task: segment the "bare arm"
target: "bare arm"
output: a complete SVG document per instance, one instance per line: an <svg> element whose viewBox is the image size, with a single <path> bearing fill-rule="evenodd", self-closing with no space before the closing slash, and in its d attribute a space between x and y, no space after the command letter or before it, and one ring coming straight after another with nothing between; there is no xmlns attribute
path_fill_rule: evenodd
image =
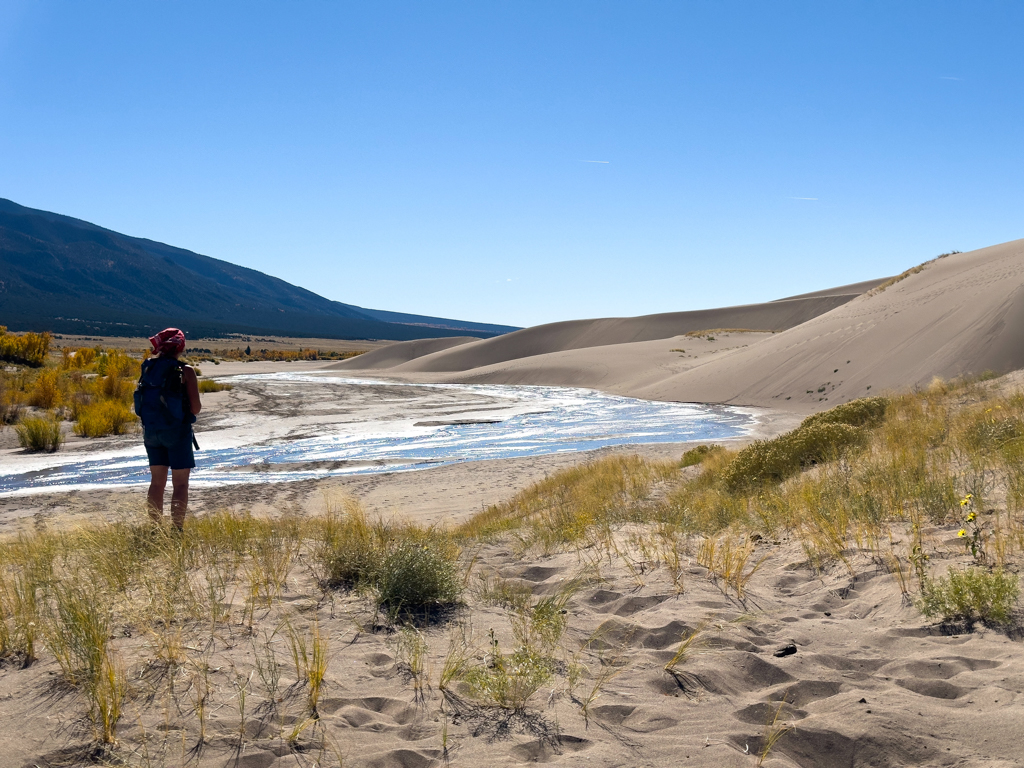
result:
<svg viewBox="0 0 1024 768"><path fill-rule="evenodd" d="M182 369L183 378L188 394L191 410L193 415L198 415L201 410L201 405L197 377L194 369L190 366L183 366Z"/></svg>

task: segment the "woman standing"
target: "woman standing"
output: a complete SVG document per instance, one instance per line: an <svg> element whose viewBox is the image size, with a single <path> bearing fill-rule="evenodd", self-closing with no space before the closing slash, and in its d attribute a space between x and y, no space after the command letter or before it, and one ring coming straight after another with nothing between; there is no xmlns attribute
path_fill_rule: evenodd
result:
<svg viewBox="0 0 1024 768"><path fill-rule="evenodd" d="M162 521L167 477L170 469L172 483L171 520L176 529L182 529L187 511L190 470L195 467L192 426L201 409L196 371L178 359L185 349L185 334L177 328L167 328L149 339L155 355L144 361L135 396L135 410L142 420L144 431L144 442L150 466L151 480L147 498L150 515L157 522Z"/></svg>

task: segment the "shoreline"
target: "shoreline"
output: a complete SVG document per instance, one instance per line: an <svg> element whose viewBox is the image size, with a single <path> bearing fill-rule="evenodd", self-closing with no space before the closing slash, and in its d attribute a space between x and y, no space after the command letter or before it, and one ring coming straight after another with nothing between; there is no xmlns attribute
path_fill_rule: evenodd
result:
<svg viewBox="0 0 1024 768"><path fill-rule="evenodd" d="M265 513L296 505L309 515L324 510L327 497L350 496L362 502L372 515L402 517L424 523L459 520L490 505L502 501L550 473L614 453L627 453L660 460L678 458L686 449L712 442L738 446L785 431L796 425L803 416L773 409L753 407L741 409L753 417L744 436L729 439L618 445L580 451L547 453L529 456L455 461L444 465L379 472L287 480L277 479L209 486L196 484L191 490L190 510L199 515L225 508ZM127 486L64 490L32 489L0 496L0 534L13 532L28 524L71 524L97 516L110 518L125 514L126 509L142 510L147 485L143 483ZM259 413L283 406L240 388L204 395L204 410L199 419L210 421L211 434L242 418L257 422ZM325 365L299 365L295 363L224 363L206 372L208 378L228 379L242 375L288 372L328 373L337 376L410 384L447 383L409 380L393 376L352 375L347 371L324 371ZM142 440L139 435L102 438L103 446L80 437L69 440L70 454L85 447L131 448Z"/></svg>

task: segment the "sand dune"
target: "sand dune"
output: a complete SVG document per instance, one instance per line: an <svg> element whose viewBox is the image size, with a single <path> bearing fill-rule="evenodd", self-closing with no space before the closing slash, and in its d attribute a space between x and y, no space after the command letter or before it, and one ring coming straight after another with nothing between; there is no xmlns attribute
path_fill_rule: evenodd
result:
<svg viewBox="0 0 1024 768"><path fill-rule="evenodd" d="M427 355L386 370L391 375L459 382L585 386L647 399L733 403L776 407L798 411L813 410L888 389L904 389L928 383L935 376L946 378L987 371L1003 373L1024 367L1024 239L936 260L881 291L873 281L757 305L627 319L590 320L541 326ZM685 332L709 328L749 328L774 330L778 333L717 333L713 340L682 336Z"/></svg>
<svg viewBox="0 0 1024 768"><path fill-rule="evenodd" d="M865 283L833 289L820 295L784 299L768 303L707 310L658 314L631 318L606 318L560 322L534 327L417 358L395 368L401 372L449 372L462 371L543 354L568 350L672 338L689 332L717 328L739 328L768 331L781 331L795 326L844 304L862 293ZM865 285L871 287L881 281L873 281Z"/></svg>
<svg viewBox="0 0 1024 768"><path fill-rule="evenodd" d="M480 340L474 337L448 337L450 338L422 339L395 343L336 364L332 365L331 369L357 368L366 370L390 368L420 357Z"/></svg>
<svg viewBox="0 0 1024 768"><path fill-rule="evenodd" d="M449 374L443 380L469 383L492 383L584 387L627 396L702 364L715 355L741 349L769 337L771 333L747 333L725 332L715 334L713 338L680 336L667 339L559 351L481 367L457 374Z"/></svg>
<svg viewBox="0 0 1024 768"><path fill-rule="evenodd" d="M1024 239L941 259L880 292L868 293L841 307L787 331L637 390L639 397L786 406L824 407L885 389L903 389L928 383L935 376L947 378L990 370L1001 374L1024 367Z"/></svg>

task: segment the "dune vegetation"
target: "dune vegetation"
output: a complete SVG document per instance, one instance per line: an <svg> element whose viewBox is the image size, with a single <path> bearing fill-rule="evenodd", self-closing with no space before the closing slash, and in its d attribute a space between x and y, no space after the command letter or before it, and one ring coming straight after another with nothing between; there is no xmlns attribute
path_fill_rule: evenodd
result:
<svg viewBox="0 0 1024 768"><path fill-rule="evenodd" d="M18 334L8 333L6 326L0 326L0 361L14 363L19 363L34 367L40 367L45 363L49 350L52 336L48 333L38 334L34 333Z"/></svg>
<svg viewBox="0 0 1024 768"><path fill-rule="evenodd" d="M9 669L51 665L85 728L81 748L98 759L134 765L180 764L261 743L315 757L316 765L342 764L345 748L321 719L330 663L341 646L363 636L382 638L421 710L437 712L439 759L449 757L449 728L493 710L524 721L556 699L569 702L588 724L609 681L628 667L632 629L609 622L581 634L573 625L581 594L619 573L640 587L656 578L683 595L697 572L747 613L756 610L747 598L766 559L781 548L797 545L803 559L793 566L818 574L854 572L866 562L890 575L905 606L915 605L923 617L966 632L979 622L1003 632L1017 625L1018 565L1024 542L1024 395L993 381L935 382L924 391L848 403L807 419L796 431L737 450L702 445L670 463L620 455L582 464L555 474L458 525L429 527L368 517L355 501L332 502L323 516L286 512L268 519L224 511L189 520L183 535L152 525L139 511L71 530L30 529L0 547L0 651ZM713 634L707 619L664 641L664 674L686 689L686 667ZM572 577L538 592L526 578L505 578L500 563L539 563L574 562ZM789 727L780 720L781 705L769 712L760 761ZM173 713L175 741L154 730ZM485 614L488 630L473 622Z"/></svg>
<svg viewBox="0 0 1024 768"><path fill-rule="evenodd" d="M113 349L63 348L56 354L50 354L50 336L43 333L32 354L39 362L33 367L17 367L0 372L0 423L23 422L18 425L19 440L22 446L31 450L57 450L64 439L39 440L44 423L52 436L59 433L61 421L71 421L76 434L86 437L98 437L135 431L138 421L132 409L132 396L144 356ZM35 334L12 337L24 340Z"/></svg>
<svg viewBox="0 0 1024 768"><path fill-rule="evenodd" d="M52 348L53 338L49 333L12 334L0 325L0 361L12 364L0 370L0 426L17 423L20 446L33 451L56 451L63 445L62 422L72 422L72 431L79 436L91 438L130 433L138 430L139 422L133 411L132 396L142 362L149 354L148 350L131 351L88 347ZM186 362L208 361L218 364L223 360L246 361L297 361L342 360L358 355L363 351L327 351L303 348L298 350L247 349L188 349ZM232 385L208 379L199 379L200 393L209 393L232 390Z"/></svg>
<svg viewBox="0 0 1024 768"><path fill-rule="evenodd" d="M224 348L208 349L190 348L187 352L190 358L200 360L207 359L211 361L225 360L246 362L265 361L282 361L286 362L303 361L341 361L364 354L365 350L342 351L307 348L300 348L296 350L286 349L269 349L265 348L257 349L247 346L244 350L237 348Z"/></svg>
<svg viewBox="0 0 1024 768"><path fill-rule="evenodd" d="M52 337L48 334L10 334L0 325L0 359L14 364L0 371L0 426L15 423L21 447L34 451L57 451L64 442L62 423L71 421L71 429L76 435L92 438L131 433L139 430L139 422L133 410L132 398L143 360L149 355L148 350L132 351L86 347L64 347L58 350L51 349ZM230 390L232 385L202 378L199 383L201 393Z"/></svg>

